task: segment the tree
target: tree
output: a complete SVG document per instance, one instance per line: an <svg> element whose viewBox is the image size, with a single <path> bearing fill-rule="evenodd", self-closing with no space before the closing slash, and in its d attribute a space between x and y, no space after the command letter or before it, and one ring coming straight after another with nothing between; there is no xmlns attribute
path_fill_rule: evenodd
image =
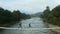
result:
<svg viewBox="0 0 60 34"><path fill-rule="evenodd" d="M31 17L26 14L21 13L19 10L14 10L12 13L10 10L4 9L0 7L0 26L6 26L4 27L9 26L12 24L15 24L16 21L21 21L21 19L27 19L27 17Z"/></svg>
<svg viewBox="0 0 60 34"><path fill-rule="evenodd" d="M45 19L45 22L49 23L60 26L60 5L57 6L50 11L51 10L47 10L49 9L47 6L47 8L43 13L44 18L42 19Z"/></svg>
<svg viewBox="0 0 60 34"><path fill-rule="evenodd" d="M43 18L48 18L50 16L48 16L50 12L50 8L47 6L42 15Z"/></svg>

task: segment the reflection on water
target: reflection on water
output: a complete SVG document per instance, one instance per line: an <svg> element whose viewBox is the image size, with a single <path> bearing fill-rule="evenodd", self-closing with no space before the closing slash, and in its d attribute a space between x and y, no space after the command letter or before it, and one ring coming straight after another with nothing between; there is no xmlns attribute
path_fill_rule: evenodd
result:
<svg viewBox="0 0 60 34"><path fill-rule="evenodd" d="M1 34L50 34L51 33L50 30L43 29L39 30L25 30L13 29L9 29L5 30L1 32L0 33ZM30 24L31 22L31 27L30 28L45 28L47 26L43 23L45 22L41 22L43 21L38 17L34 17L36 18L26 19L28 20L23 20L21 21L22 25L22 28L29 28L29 22ZM19 23L17 24L16 24L13 26L10 27L14 28L18 28L19 27Z"/></svg>

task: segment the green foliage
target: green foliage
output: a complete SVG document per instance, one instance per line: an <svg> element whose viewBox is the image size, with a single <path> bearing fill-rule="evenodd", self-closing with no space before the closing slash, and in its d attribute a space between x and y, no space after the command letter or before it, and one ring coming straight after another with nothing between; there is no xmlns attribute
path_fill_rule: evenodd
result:
<svg viewBox="0 0 60 34"><path fill-rule="evenodd" d="M42 18L49 18L49 16L48 16L50 12L50 10L48 6L47 5L46 10L45 9L42 15L41 14Z"/></svg>
<svg viewBox="0 0 60 34"><path fill-rule="evenodd" d="M49 12L45 11L48 9L45 10L42 16L42 17L46 22L56 25L60 26L60 5L57 6Z"/></svg>
<svg viewBox="0 0 60 34"><path fill-rule="evenodd" d="M9 23L9 25L12 24L16 24L11 22L21 21L19 20L23 19L27 19L29 17L30 19L30 16L22 13L18 10L15 10L12 12L8 10L6 10L0 7L0 26L6 25L7 23L7 27Z"/></svg>

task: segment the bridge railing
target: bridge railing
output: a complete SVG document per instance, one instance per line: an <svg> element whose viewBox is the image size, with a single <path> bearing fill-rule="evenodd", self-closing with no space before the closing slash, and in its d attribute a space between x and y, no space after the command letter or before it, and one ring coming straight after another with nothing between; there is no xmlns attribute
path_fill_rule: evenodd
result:
<svg viewBox="0 0 60 34"><path fill-rule="evenodd" d="M24 30L42 30L47 29L51 30L51 29L55 31L55 30L59 32L60 32L60 27L56 27L50 28L12 28L4 27L0 27L0 29L13 29Z"/></svg>

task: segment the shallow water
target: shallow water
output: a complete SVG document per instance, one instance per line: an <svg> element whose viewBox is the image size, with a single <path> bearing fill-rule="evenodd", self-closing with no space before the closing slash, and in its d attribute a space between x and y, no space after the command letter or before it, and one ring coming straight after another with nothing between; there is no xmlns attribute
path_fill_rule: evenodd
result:
<svg viewBox="0 0 60 34"><path fill-rule="evenodd" d="M50 34L52 32L50 30L46 29L40 29L36 30L38 29L34 30L24 30L20 29L22 30L16 29L8 29L6 30L5 30L1 32L0 33L1 34ZM35 17L30 19L24 20L21 21L22 25L22 28L45 28L47 27L45 23L38 17ZM20 23L16 24L10 27L11 28L16 28L20 27L19 24ZM29 27L29 23L32 23L30 25L32 26L30 27Z"/></svg>

